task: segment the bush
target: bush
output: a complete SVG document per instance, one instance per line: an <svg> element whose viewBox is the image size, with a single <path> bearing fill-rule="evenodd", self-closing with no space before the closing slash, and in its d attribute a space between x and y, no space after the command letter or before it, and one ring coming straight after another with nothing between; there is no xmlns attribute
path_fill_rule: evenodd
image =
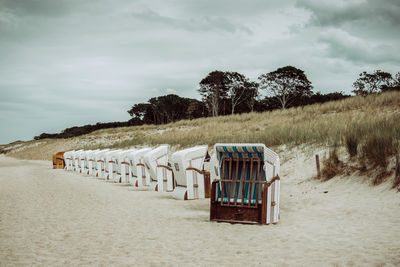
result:
<svg viewBox="0 0 400 267"><path fill-rule="evenodd" d="M394 147L393 140L394 142L394 137L381 131L379 135L375 134L373 135L367 136L365 143L363 146L363 152L364 156L368 159L368 161L384 168L386 168L388 164L388 159L394 152Z"/></svg>
<svg viewBox="0 0 400 267"><path fill-rule="evenodd" d="M345 135L345 143L347 151L349 154L351 158L357 156L359 140L359 138L356 134L352 133Z"/></svg>
<svg viewBox="0 0 400 267"><path fill-rule="evenodd" d="M324 180L328 180L332 178L341 173L342 173L344 166L343 162L339 160L336 150L337 149L333 149L329 154L329 157L324 159L323 162L322 175L324 179Z"/></svg>

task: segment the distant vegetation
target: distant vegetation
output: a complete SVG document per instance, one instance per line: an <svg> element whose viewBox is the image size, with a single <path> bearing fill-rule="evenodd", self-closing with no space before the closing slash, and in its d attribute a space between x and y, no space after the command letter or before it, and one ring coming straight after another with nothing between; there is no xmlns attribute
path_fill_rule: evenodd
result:
<svg viewBox="0 0 400 267"><path fill-rule="evenodd" d="M190 120L205 117L268 111L293 107L300 107L312 104L338 100L350 97L341 92L325 94L312 92L313 87L303 71L291 66L286 66L271 72L260 75L259 82L251 81L242 74L235 72L212 71L200 81L198 91L202 97L202 101L182 97L172 94L151 98L145 103L137 103L127 112L133 117L128 122L121 122L99 123L93 125L77 126L68 128L57 134L43 133L33 138L37 140L47 138L68 138L83 135L100 129L150 124L159 125L184 120ZM395 90L400 90L400 72L393 76L389 73L378 70L373 73L362 72L353 85L355 94L364 96L373 93ZM260 98L261 89L265 92L267 96ZM353 141L348 138L348 142Z"/></svg>

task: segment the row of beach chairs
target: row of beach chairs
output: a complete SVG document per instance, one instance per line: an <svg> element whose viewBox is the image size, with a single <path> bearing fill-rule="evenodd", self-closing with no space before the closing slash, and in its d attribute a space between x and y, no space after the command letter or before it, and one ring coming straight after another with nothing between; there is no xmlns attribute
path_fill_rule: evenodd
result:
<svg viewBox="0 0 400 267"><path fill-rule="evenodd" d="M264 224L277 223L279 219L279 204L280 182L279 173L280 165L279 156L263 144L215 144L211 159L208 153L208 146L197 146L175 152L168 159L169 145L161 145L155 148L146 148L123 150L113 150L107 149L67 151L63 154L64 166L65 170L78 172L118 183L127 183L135 187L148 187L151 191L170 192L175 199L189 200L206 198L210 198L210 217L212 221L238 223L257 223ZM204 164L209 161L209 171L204 170Z"/></svg>

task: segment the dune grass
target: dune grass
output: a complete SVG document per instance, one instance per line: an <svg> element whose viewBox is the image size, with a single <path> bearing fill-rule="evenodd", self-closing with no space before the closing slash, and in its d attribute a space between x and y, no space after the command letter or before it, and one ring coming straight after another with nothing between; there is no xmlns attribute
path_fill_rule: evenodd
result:
<svg viewBox="0 0 400 267"><path fill-rule="evenodd" d="M237 143L262 143L271 147L282 145L293 147L298 145L341 146L345 147L351 159L365 161L370 166L387 167L389 158L399 152L400 128L400 92L385 92L385 93L351 97L343 100L268 112L244 114L186 120L164 125L147 125L98 130L89 134L69 139L47 140L45 142L47 156L42 158L51 158L51 152L72 149L125 148L143 146L155 146L161 144L167 144L179 148L183 148L203 144L212 146L216 143L228 142ZM27 149L19 153L23 156L35 151ZM40 146L36 150L40 150Z"/></svg>
<svg viewBox="0 0 400 267"><path fill-rule="evenodd" d="M202 118L194 120L186 120L164 125L147 125L95 131L92 135L105 136L116 140L129 133L130 138L114 142L110 147L119 148L141 145L154 145L166 143L175 146L186 147L201 144L212 145L219 142L260 142L268 146L287 145L295 145L311 143L326 145L348 145L350 156L356 156L359 149L363 148L369 157L380 156L376 153L392 153L396 142L400 139L400 92L390 92L381 94L371 95L365 97L359 96L339 101L261 113L251 113L211 118ZM372 151L373 147L378 146L381 141L386 147L390 141L393 147L384 152Z"/></svg>

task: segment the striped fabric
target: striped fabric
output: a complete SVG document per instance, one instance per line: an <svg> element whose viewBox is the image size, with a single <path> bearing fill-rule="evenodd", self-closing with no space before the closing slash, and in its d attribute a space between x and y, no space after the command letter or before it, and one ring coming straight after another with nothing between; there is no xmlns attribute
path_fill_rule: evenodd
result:
<svg viewBox="0 0 400 267"><path fill-rule="evenodd" d="M218 157L219 160L221 160L225 157L234 158L259 158L262 160L264 159L264 155L263 155L265 147L266 146L262 144L244 145L218 145L218 143L215 147Z"/></svg>
<svg viewBox="0 0 400 267"><path fill-rule="evenodd" d="M252 178L252 180L265 181L266 179L264 168L264 153L266 149L265 145L261 144L217 144L215 147L219 164L219 171L221 176L224 175L221 179L233 180L232 179L240 180L240 182L221 182L217 187L217 199L221 201L221 195L224 202L228 201L233 202L236 197L238 202L249 203L247 202L255 203L257 198L257 202L261 203L261 193L262 187L258 184L250 184L245 182L248 181ZM236 171L229 174L228 169L234 170ZM223 192L221 192L221 187L223 187Z"/></svg>

